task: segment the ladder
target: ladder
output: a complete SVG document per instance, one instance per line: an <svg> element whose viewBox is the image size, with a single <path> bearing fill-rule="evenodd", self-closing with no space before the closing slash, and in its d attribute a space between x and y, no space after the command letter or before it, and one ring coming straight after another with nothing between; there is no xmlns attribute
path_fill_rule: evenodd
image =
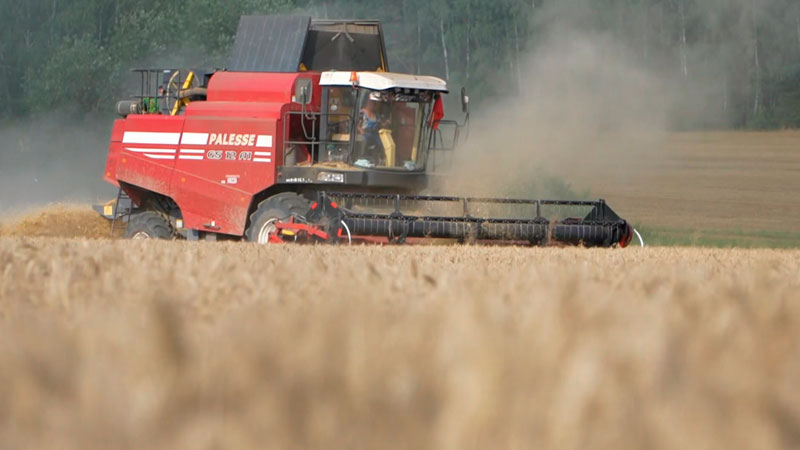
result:
<svg viewBox="0 0 800 450"><path fill-rule="evenodd" d="M110 232L113 238L116 222L121 219L123 222L127 222L133 209L133 202L126 192L120 187L118 191L117 197L115 202L109 218L111 221Z"/></svg>

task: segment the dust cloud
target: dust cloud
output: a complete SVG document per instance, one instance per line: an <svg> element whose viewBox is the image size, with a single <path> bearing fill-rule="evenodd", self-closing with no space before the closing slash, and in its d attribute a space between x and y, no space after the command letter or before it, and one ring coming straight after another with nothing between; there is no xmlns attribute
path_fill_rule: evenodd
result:
<svg viewBox="0 0 800 450"><path fill-rule="evenodd" d="M119 82L105 105L96 113L73 111L69 108L24 119L13 120L0 124L0 218L18 215L19 212L36 212L44 206L57 203L72 204L104 203L116 196L116 190L102 179L113 122L119 118L114 111L115 101L139 94L141 86L140 75L126 70L115 75ZM209 55L197 47L182 45L157 54L152 54L131 63L130 67L151 68L218 67L223 59L220 55Z"/></svg>
<svg viewBox="0 0 800 450"><path fill-rule="evenodd" d="M14 211L26 210L50 203L59 202L85 203L104 202L114 196L114 190L102 180L102 176L113 117L109 115L102 117L72 118L67 114L53 114L10 123L0 126L0 214L6 215Z"/></svg>
<svg viewBox="0 0 800 450"><path fill-rule="evenodd" d="M511 75L518 80L518 86L510 85L504 98L489 105L477 105L468 141L455 153L449 179L442 188L462 194L474 193L501 196L544 197L586 196L590 194L577 192L573 186L588 186L581 177L587 172L624 181L639 163L658 157L659 144L667 135L673 96L666 78L638 62L631 49L609 33L595 32L581 25L584 15L580 9L567 11L560 4L544 14L536 25L542 32L520 64L519 73Z"/></svg>

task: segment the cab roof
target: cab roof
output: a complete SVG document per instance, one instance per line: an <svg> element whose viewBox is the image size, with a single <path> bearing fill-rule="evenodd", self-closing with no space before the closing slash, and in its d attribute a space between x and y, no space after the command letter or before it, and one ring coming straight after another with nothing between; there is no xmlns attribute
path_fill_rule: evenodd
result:
<svg viewBox="0 0 800 450"><path fill-rule="evenodd" d="M387 72L361 72L329 71L321 73L320 85L325 86L355 86L375 90L386 90L399 88L404 89L414 89L444 92L448 92L446 81L436 77ZM353 74L355 75L357 81L353 82Z"/></svg>

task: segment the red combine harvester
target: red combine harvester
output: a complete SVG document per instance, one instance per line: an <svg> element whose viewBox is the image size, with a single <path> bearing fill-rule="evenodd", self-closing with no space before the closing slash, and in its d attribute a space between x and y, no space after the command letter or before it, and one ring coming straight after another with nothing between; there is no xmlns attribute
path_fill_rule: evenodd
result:
<svg viewBox="0 0 800 450"><path fill-rule="evenodd" d="M634 230L602 201L563 201L474 198L421 195L435 171L436 155L452 150L468 120L468 97L461 91L465 123L444 120L442 96L449 92L446 83L439 78L389 72L380 23L367 21L315 21L308 17L246 16L241 19L228 70L205 71L136 69L141 81L141 95L117 104L118 113L123 116L113 127L104 179L120 188L117 201L95 208L114 223L120 220L127 221L127 238L177 238L196 239L239 238L261 243L303 242L404 242L424 238L453 239L464 242L485 241L536 244L559 243L592 246L628 246Z"/></svg>

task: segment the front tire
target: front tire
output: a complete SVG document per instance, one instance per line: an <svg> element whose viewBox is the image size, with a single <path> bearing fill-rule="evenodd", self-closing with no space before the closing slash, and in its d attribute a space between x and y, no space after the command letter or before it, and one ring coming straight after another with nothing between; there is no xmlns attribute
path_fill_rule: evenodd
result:
<svg viewBox="0 0 800 450"><path fill-rule="evenodd" d="M129 239L139 240L148 239L164 239L166 240L174 238L172 227L168 219L163 215L154 211L141 211L131 215L126 230L125 237Z"/></svg>
<svg viewBox="0 0 800 450"><path fill-rule="evenodd" d="M245 232L245 236L248 241L263 244L268 244L270 237L274 235L277 230L274 226L275 222L289 219L293 215L305 215L309 210L310 206L308 201L296 193L287 192L272 196L260 202L257 208L250 216L250 225Z"/></svg>

